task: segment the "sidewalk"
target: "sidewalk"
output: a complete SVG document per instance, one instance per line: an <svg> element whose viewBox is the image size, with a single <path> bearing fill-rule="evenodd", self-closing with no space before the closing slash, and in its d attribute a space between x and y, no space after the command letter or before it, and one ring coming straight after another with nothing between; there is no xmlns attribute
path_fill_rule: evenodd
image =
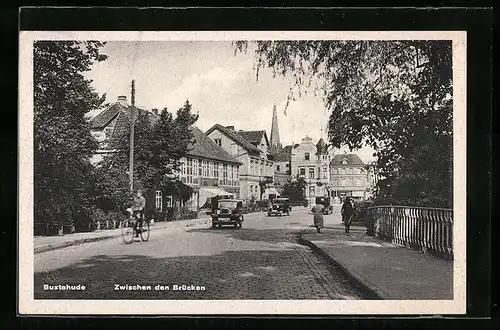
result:
<svg viewBox="0 0 500 330"><path fill-rule="evenodd" d="M311 230L311 234L304 234L301 238L302 243L309 246L331 262L346 274L356 285L370 293L374 299L395 300L440 300L453 299L453 261L449 261L395 245L366 235L366 228L358 227L351 227L351 232L346 235L339 225L338 229L325 229L320 235Z"/></svg>
<svg viewBox="0 0 500 330"><path fill-rule="evenodd" d="M121 237L121 228L116 229L103 230L70 234L59 236L38 236L34 238L34 254L62 248L70 246L110 239ZM197 219L172 221L168 222L155 222L150 228L151 231L170 228L179 228L190 227L198 225L204 225L208 224L210 219L209 216L204 215Z"/></svg>

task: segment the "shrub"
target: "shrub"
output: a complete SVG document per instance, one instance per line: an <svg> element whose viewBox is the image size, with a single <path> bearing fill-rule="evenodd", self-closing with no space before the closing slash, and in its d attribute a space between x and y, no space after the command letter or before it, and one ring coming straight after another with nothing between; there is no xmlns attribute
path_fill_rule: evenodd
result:
<svg viewBox="0 0 500 330"><path fill-rule="evenodd" d="M355 203L353 220L357 222L363 222L368 221L367 217L368 213L368 208L374 206L374 203L371 201L361 201Z"/></svg>
<svg viewBox="0 0 500 330"><path fill-rule="evenodd" d="M178 219L183 220L190 219L194 219L198 218L198 212L193 210L191 210L186 207L182 207L179 211L179 215Z"/></svg>

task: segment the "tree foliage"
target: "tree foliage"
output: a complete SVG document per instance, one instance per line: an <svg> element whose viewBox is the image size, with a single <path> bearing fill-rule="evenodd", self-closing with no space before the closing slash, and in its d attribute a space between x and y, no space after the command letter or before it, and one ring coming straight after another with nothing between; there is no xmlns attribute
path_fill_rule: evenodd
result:
<svg viewBox="0 0 500 330"><path fill-rule="evenodd" d="M93 63L105 60L106 56L98 52L103 43L95 41L82 42L72 41L35 41L34 46L34 183L35 222L59 225L63 223L71 224L75 218L79 218L92 203L93 195L93 169L89 161L98 144L91 135L84 113L99 107L104 100L91 87L91 82L84 77L82 73L90 70Z"/></svg>
<svg viewBox="0 0 500 330"><path fill-rule="evenodd" d="M288 97L289 102L305 93L312 92L323 100L330 114L328 126L330 142L336 147L346 145L353 150L368 145L376 151L377 165L381 175L392 181L393 192L401 201L433 206L451 206L452 184L452 56L451 41L377 41L336 40L332 41L256 41L255 56L258 80L259 69L270 68L274 75L292 76L295 85ZM240 41L235 43L235 52L247 50L248 42Z"/></svg>
<svg viewBox="0 0 500 330"><path fill-rule="evenodd" d="M282 196L288 198L293 201L304 201L305 199L305 190L307 186L307 184L306 180L302 177L298 175L297 175L295 179L296 180L291 180L285 183L283 187L283 189Z"/></svg>
<svg viewBox="0 0 500 330"><path fill-rule="evenodd" d="M154 189L162 189L177 192L179 197L185 201L191 197L192 189L180 182L175 175L180 169L180 161L189 150L189 145L194 142L190 126L197 122L198 116L191 113L192 106L187 100L183 107L177 110L175 118L166 108L162 110L157 120L151 121L152 115L141 111L136 118L134 129L134 187L142 189L147 196ZM122 136L117 139L113 146L121 151L107 157L99 164L100 184L102 193L99 199L101 207L106 210L119 210L125 207L129 199L129 183L128 174L130 142L128 132L124 132Z"/></svg>

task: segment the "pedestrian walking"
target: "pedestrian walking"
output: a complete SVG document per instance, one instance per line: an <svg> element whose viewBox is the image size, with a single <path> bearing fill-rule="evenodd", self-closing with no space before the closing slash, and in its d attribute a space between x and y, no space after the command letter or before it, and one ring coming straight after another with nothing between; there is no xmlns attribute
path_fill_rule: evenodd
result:
<svg viewBox="0 0 500 330"><path fill-rule="evenodd" d="M324 224L323 216L323 212L325 208L324 205L316 203L313 207L312 210L313 215L314 213L314 219L313 217L314 222L314 226L317 228L317 232L320 233L320 230L323 228Z"/></svg>
<svg viewBox="0 0 500 330"><path fill-rule="evenodd" d="M354 211L354 210L349 197L346 197L341 209L342 219L344 223L345 227L345 233L349 233L349 231Z"/></svg>

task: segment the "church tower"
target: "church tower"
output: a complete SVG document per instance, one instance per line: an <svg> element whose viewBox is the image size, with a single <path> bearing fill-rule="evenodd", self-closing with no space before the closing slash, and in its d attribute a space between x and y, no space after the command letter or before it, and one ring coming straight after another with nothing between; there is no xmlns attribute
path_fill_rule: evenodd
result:
<svg viewBox="0 0 500 330"><path fill-rule="evenodd" d="M273 153L277 153L282 147L280 141L279 132L278 121L276 105L274 104L273 110L272 123L270 138L271 149Z"/></svg>

